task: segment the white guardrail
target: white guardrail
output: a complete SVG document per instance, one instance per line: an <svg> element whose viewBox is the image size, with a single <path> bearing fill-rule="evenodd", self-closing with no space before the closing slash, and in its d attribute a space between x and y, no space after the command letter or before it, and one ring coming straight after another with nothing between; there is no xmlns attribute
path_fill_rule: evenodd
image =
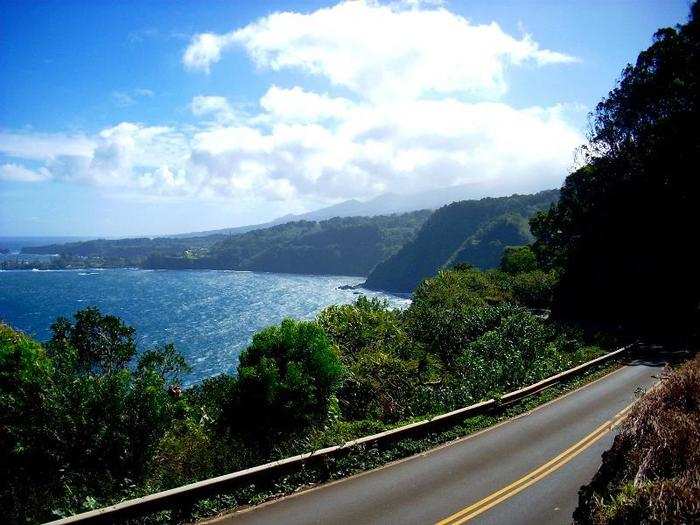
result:
<svg viewBox="0 0 700 525"><path fill-rule="evenodd" d="M479 414L507 403L524 398L600 363L610 360L633 347L637 343L632 343L619 349L523 388L503 395L499 400L490 399L424 420L353 440L345 443L282 459L235 472L197 482L97 509L50 522L44 525L59 525L97 523L113 523L121 519L133 518L147 513L181 506L186 503L229 490L234 487L260 479L274 477L284 470L299 466L311 460L325 458L359 445L396 440L418 431L429 430L457 419Z"/></svg>

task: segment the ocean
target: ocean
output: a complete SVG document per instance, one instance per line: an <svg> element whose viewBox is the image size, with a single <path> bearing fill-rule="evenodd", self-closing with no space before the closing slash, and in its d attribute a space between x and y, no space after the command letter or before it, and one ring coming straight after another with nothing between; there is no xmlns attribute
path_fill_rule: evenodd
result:
<svg viewBox="0 0 700 525"><path fill-rule="evenodd" d="M50 337L50 326L57 316L70 317L76 310L89 306L98 306L103 313L117 315L136 328L139 349L143 350L158 344L173 342L194 369L185 382L189 384L220 373L236 371L239 353L247 346L255 332L286 317L311 319L327 305L354 302L359 292L372 297L386 298L393 306L404 307L409 303L407 299L368 290L340 290L338 286L359 284L363 278L336 276L315 276L229 271L196 271L120 269L88 270L55 270L39 271L17 270L0 271L0 320L43 341Z"/></svg>

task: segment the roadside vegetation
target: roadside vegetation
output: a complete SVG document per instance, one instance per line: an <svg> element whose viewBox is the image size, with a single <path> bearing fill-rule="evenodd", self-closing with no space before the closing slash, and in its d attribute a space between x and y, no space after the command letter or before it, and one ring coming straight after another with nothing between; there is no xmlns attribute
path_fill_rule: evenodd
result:
<svg viewBox="0 0 700 525"><path fill-rule="evenodd" d="M604 454L602 465L590 484L582 488L579 495L579 505L574 515L575 523L582 525L628 524L637 523L698 523L700 519L700 356L678 368L664 374L659 385L641 398L625 420L612 448Z"/></svg>
<svg viewBox="0 0 700 525"><path fill-rule="evenodd" d="M220 375L184 390L179 385L189 367L171 344L139 353L134 342L134 330L117 318L90 308L77 312L73 320L60 318L51 326L52 337L44 345L4 325L0 327L0 468L2 512L14 523L35 522L67 515L345 441L465 405L527 385L600 354L602 349L587 343L581 332L530 313L531 304L542 305L552 293L553 276L532 266L533 255L524 248L505 252L502 270L481 271L465 265L443 270L419 286L407 310L390 309L386 302L361 296L354 304L328 307L313 321L288 320L260 331L241 355L237 375Z"/></svg>

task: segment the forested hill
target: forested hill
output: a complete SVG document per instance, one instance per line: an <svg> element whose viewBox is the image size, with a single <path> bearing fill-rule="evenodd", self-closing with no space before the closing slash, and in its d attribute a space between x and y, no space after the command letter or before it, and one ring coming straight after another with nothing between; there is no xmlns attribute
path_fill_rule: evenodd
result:
<svg viewBox="0 0 700 525"><path fill-rule="evenodd" d="M127 266L160 269L226 269L318 274L368 275L374 266L395 253L412 238L430 214L431 210L420 210L408 213L370 217L345 217L319 221L297 221L234 235L215 235L173 238L140 238L109 240L104 239L26 248L24 253L57 254L62 256L46 264L58 268L95 267L122 267Z"/></svg>
<svg viewBox="0 0 700 525"><path fill-rule="evenodd" d="M526 244L531 241L527 219L537 211L546 208L559 197L556 189L535 194L457 202L434 211L424 210L399 214L364 217L340 217L319 221L296 221L234 235L215 235L173 238L96 240L29 248L23 252L61 254L59 258L48 263L55 267L67 268L84 267L118 267L129 266L156 269L227 269L295 273L369 276L367 286L394 291L410 291L423 278L433 274L442 266L465 262L481 268L496 267L505 246Z"/></svg>
<svg viewBox="0 0 700 525"><path fill-rule="evenodd" d="M179 255L188 250L200 250L205 249L228 236L223 234L215 234L213 235L183 238L160 237L148 238L100 239L39 246L23 247L21 251L27 254L59 254L65 257L83 258L99 258L112 261L115 265L120 261L137 265L151 254L156 253L171 255Z"/></svg>
<svg viewBox="0 0 700 525"><path fill-rule="evenodd" d="M527 220L538 211L547 208L558 199L559 190L548 190L531 195L515 195L506 197L456 202L436 210L418 232L415 238L394 255L377 266L368 277L365 287L396 292L411 292L423 278L433 275L441 267L464 262L483 269L497 267L505 246L526 244L532 240Z"/></svg>
<svg viewBox="0 0 700 525"><path fill-rule="evenodd" d="M374 266L394 254L412 238L430 214L429 209L402 214L370 217L353 217L335 218L319 222L309 221L298 221L233 236L218 242L202 253L187 252L181 256L153 255L145 261L144 266L150 268L198 268L247 270L315 274L368 275Z"/></svg>

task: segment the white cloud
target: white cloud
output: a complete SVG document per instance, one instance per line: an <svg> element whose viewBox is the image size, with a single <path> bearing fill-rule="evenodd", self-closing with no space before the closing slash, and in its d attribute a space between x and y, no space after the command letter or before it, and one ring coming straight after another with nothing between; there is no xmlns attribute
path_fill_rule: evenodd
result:
<svg viewBox="0 0 700 525"><path fill-rule="evenodd" d="M574 150L585 138L567 122L565 105L516 109L499 102L470 103L451 98L439 100L401 100L380 105L343 102L336 109L334 99L297 89L269 91L261 100L262 111L237 124L218 121L180 128L124 123L108 128L86 140L93 148L82 154L66 154L75 147L60 149L49 141L45 153L32 148L27 159L44 159L47 172L54 178L103 186L139 189L150 194L281 199L308 198L319 201L372 196L385 191L403 193L472 182L496 183L513 191L528 191L557 186L571 167ZM293 101L306 97L329 101L332 111L321 110L323 104L296 107ZM9 135L9 149L0 136L0 152L18 151L17 138ZM332 114L332 120L319 117Z"/></svg>
<svg viewBox="0 0 700 525"><path fill-rule="evenodd" d="M44 166L34 173L41 173L41 180L54 179L112 187L137 187L142 174L163 166L183 166L189 157L189 146L185 135L171 128L162 126L146 126L134 123L124 122L103 130L91 137L20 133L0 133L0 153L19 159L44 161ZM3 170L4 179L36 181L40 178L18 169L26 169L18 164L6 165L12 167Z"/></svg>
<svg viewBox="0 0 700 525"><path fill-rule="evenodd" d="M235 119L235 113L232 107L225 97L219 96L204 96L200 95L193 98L190 105L190 109L195 116L209 116L220 122L227 122Z"/></svg>
<svg viewBox="0 0 700 525"><path fill-rule="evenodd" d="M293 68L326 78L336 85L351 89L364 98L387 100L397 97L415 97L431 94L459 93L491 98L498 97L506 91L505 69L529 63L538 66L575 61L573 57L564 53L543 49L528 34L519 39L506 33L496 23L476 25L444 8L431 8L403 3L384 5L369 1L347 1L306 14L289 12L274 13L244 27L225 34L206 33L195 36L183 56L183 61L188 69L209 71L226 49L236 45L242 46L259 67L274 70Z"/></svg>
<svg viewBox="0 0 700 525"><path fill-rule="evenodd" d="M273 119L282 121L313 122L329 119L340 119L346 117L352 109L353 103L347 99L340 97L333 97L306 91L297 86L290 89L282 88L272 85L260 100L260 105L269 115Z"/></svg>
<svg viewBox="0 0 700 525"><path fill-rule="evenodd" d="M36 171L28 169L20 165L9 163L0 166L0 180L10 181L31 182L35 182L44 181L50 179L51 175L45 167L43 167Z"/></svg>
<svg viewBox="0 0 700 525"><path fill-rule="evenodd" d="M222 49L228 46L233 41L231 35L219 35L211 33L202 33L194 36L191 41L183 56L183 63L188 69L197 70L202 70L208 73L210 69L211 64L219 61Z"/></svg>
<svg viewBox="0 0 700 525"><path fill-rule="evenodd" d="M94 139L81 134L72 135L59 133L54 134L37 132L0 132L0 152L8 156L32 160L45 160L64 155L88 155L94 147Z"/></svg>
<svg viewBox="0 0 700 525"><path fill-rule="evenodd" d="M122 193L207 199L244 199L331 202L342 199L371 197L383 192L406 193L468 183L491 185L503 191L532 191L559 185L572 165L574 149L585 139L568 121L580 108L571 104L515 108L498 100L508 87L506 71L511 67L526 64L536 67L573 60L565 54L541 48L529 35L518 38L505 34L497 24L475 25L445 9L420 2L382 5L363 1L347 2L306 14L278 12L224 35L196 34L182 57L187 68L207 71L229 46L241 45L259 67L273 69L291 68L327 78L331 85L324 94L303 85L269 86L258 102L258 109L237 110L224 96L200 95L193 98L188 109L202 121L192 125L149 126L126 121L89 136L0 132L0 153L11 158L0 178L34 180L42 177L123 189ZM21 165L24 160L42 164L38 170Z"/></svg>

